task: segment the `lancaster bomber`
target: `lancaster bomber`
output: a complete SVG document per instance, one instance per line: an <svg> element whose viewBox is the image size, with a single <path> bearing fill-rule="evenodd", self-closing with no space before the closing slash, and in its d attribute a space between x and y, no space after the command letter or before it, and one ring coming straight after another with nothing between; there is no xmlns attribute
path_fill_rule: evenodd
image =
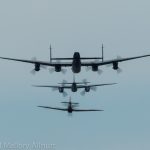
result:
<svg viewBox="0 0 150 150"><path fill-rule="evenodd" d="M35 87L39 87L52 88L53 91L57 90L61 93L62 93L64 97L67 96L67 93L63 90L67 89L71 89L72 92L77 92L78 89L85 89L80 93L83 97L85 94L85 93L90 92L90 90L96 91L97 87L100 86L113 85L118 83L113 83L97 84L87 84L91 82L87 82L87 80L85 79L81 82L76 82L75 80L75 76L72 83L69 83L65 80L64 79L62 83L57 83L61 85L32 85Z"/></svg>
<svg viewBox="0 0 150 150"><path fill-rule="evenodd" d="M115 70L119 70L119 68L118 64L121 62L145 57L149 57L150 55L150 54L146 55L137 56L135 57L119 58L108 60L104 60L103 45L102 48L102 57L81 57L79 52L74 52L73 57L71 58L52 58L52 49L50 45L50 60L49 62L43 61L39 61L35 59L33 60L19 59L4 57L0 57L0 59L3 59L15 61L28 63L33 64L35 65L34 70L35 71L40 71L40 68L43 66L48 66L53 67L54 71L59 72L66 72L61 68L66 67L71 67L73 73L79 73L81 72L81 68L82 66L87 67L91 67L93 72L101 72L99 68L99 66L110 65L112 65L112 68ZM59 62L62 60L70 60L70 62ZM83 60L91 60L93 61L86 62Z"/></svg>

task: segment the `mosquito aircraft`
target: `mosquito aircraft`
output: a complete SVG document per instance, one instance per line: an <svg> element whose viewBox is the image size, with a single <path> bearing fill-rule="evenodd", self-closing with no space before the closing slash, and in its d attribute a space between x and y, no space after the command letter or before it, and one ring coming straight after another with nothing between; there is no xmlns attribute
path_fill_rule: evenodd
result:
<svg viewBox="0 0 150 150"><path fill-rule="evenodd" d="M87 84L91 82L87 82L87 80L85 79L84 78L82 82L77 82L75 81L75 77L74 75L73 82L71 83L69 83L65 80L64 79L62 83L57 83L61 85L53 85L55 86L51 85L32 85L35 87L39 87L52 88L53 91L57 90L61 93L62 93L64 97L67 96L67 93L63 90L67 89L71 89L72 92L77 92L78 89L85 89L80 93L83 97L85 94L85 93L90 92L90 90L96 91L98 86L102 86L111 85L118 84L116 83L99 84Z"/></svg>
<svg viewBox="0 0 150 150"><path fill-rule="evenodd" d="M15 61L28 63L36 65L35 66L33 72L36 72L41 70L39 69L43 66L48 66L52 67L52 70L49 72L53 72L53 71L65 73L67 71L62 68L65 67L71 67L73 73L80 73L81 69L82 66L87 67L91 67L92 71L96 72L101 73L101 71L99 68L99 66L108 65L112 65L112 67L113 69L118 71L120 69L118 65L121 62L145 57L149 57L150 55L150 54L146 55L136 56L136 57L118 58L110 60L104 60L103 45L102 46L102 57L81 57L79 52L74 52L73 57L71 58L52 58L52 49L50 45L50 60L49 62L43 61L39 61L35 59L31 60L22 59L18 59L5 57L0 57L0 59L3 59ZM69 60L72 62L59 62L62 60ZM86 62L83 60L94 60L92 61Z"/></svg>
<svg viewBox="0 0 150 150"><path fill-rule="evenodd" d="M98 111L102 111L104 110L92 109L78 109L74 108L79 106L79 103L75 103L71 102L71 97L69 101L70 102L60 102L63 104L67 105L67 108L60 108L56 107L42 106L37 106L39 107L49 109L58 110L62 111L66 111L71 114L73 111L76 112L85 112Z"/></svg>

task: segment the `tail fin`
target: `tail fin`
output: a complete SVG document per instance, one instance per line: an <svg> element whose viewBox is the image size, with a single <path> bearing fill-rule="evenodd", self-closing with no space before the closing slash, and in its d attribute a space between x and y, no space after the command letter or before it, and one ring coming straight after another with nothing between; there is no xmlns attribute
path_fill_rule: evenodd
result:
<svg viewBox="0 0 150 150"><path fill-rule="evenodd" d="M104 47L102 43L102 63L104 60Z"/></svg>
<svg viewBox="0 0 150 150"><path fill-rule="evenodd" d="M52 48L50 44L50 64L52 61Z"/></svg>

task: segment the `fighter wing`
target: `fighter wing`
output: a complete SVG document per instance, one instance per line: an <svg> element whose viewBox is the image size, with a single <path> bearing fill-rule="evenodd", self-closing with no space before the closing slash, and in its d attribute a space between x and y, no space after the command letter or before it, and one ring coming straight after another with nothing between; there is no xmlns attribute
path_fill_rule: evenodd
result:
<svg viewBox="0 0 150 150"><path fill-rule="evenodd" d="M63 108L58 108L45 106L37 106L39 107L49 109L59 110L63 111L67 111L69 109Z"/></svg>
<svg viewBox="0 0 150 150"><path fill-rule="evenodd" d="M73 111L79 112L83 112L94 111L105 111L103 110L91 109L73 109Z"/></svg>
<svg viewBox="0 0 150 150"><path fill-rule="evenodd" d="M53 88L61 88L68 89L72 87L70 86L55 86L43 85L32 85L35 87L40 87Z"/></svg>
<svg viewBox="0 0 150 150"><path fill-rule="evenodd" d="M96 65L100 66L114 63L115 62L121 62L130 60L137 59L145 57L149 57L150 55L144 55L140 56L134 57L123 58L119 58L105 61L99 62L82 62L81 65L84 66L89 66Z"/></svg>
<svg viewBox="0 0 150 150"><path fill-rule="evenodd" d="M4 57L0 57L0 59L10 60L15 61L29 63L34 64L38 64L48 66L54 66L58 65L66 67L68 66L72 66L72 63L66 62L51 62L53 63L43 61L33 60L18 59Z"/></svg>
<svg viewBox="0 0 150 150"><path fill-rule="evenodd" d="M116 83L110 83L108 84L99 84L87 85L79 85L76 87L80 88L84 88L88 86L89 87L102 86L111 85L118 84Z"/></svg>

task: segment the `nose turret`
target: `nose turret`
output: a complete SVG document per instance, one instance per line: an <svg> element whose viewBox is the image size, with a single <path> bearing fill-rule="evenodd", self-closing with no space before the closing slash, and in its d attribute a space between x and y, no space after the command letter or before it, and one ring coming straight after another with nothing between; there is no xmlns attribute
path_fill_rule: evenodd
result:
<svg viewBox="0 0 150 150"><path fill-rule="evenodd" d="M80 53L79 52L75 52L73 58L76 59L80 59Z"/></svg>
<svg viewBox="0 0 150 150"><path fill-rule="evenodd" d="M72 92L76 92L77 90L77 86L75 82L73 83L72 84Z"/></svg>

